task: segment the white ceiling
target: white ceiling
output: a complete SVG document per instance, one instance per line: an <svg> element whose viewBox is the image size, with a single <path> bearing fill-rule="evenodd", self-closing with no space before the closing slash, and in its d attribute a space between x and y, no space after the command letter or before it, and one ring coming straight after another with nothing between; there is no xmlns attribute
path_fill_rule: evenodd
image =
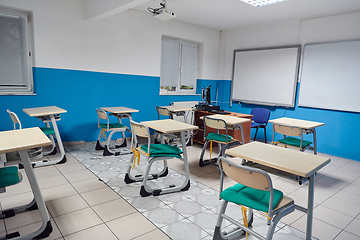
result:
<svg viewBox="0 0 360 240"><path fill-rule="evenodd" d="M305 19L356 11L360 11L360 0L290 0L270 5L259 7L254 7L239 0L167 0L167 8L175 12L177 20L218 30L224 30L242 27L252 26L299 19ZM150 13L147 9L149 7L156 8L160 7L161 0L150 0L131 9Z"/></svg>

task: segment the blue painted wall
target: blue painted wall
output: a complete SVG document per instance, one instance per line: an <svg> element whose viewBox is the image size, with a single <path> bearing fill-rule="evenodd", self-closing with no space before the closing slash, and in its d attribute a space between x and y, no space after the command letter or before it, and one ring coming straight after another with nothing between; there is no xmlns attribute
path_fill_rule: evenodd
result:
<svg viewBox="0 0 360 240"><path fill-rule="evenodd" d="M358 145L358 140L360 136L360 113L356 113L330 110L300 107L296 104L294 108L271 107L255 105L233 103L231 108L230 103L231 81L222 81L221 86L223 93L221 101L222 102L221 106L224 110L229 111L250 114L252 108L259 107L267 108L271 111L270 115L270 119L285 117L295 118L325 123L325 125L316 129L317 137L317 145L318 152L360 161L360 151ZM272 124L268 124L267 129L267 141L272 141ZM262 130L258 130L257 138L264 139L264 135ZM312 134L307 135L303 138L312 142ZM274 139L276 140L282 137L282 135L276 134ZM252 130L251 136L253 137L256 130Z"/></svg>
<svg viewBox="0 0 360 240"><path fill-rule="evenodd" d="M60 69L44 68L34 68L34 78L36 95L30 96L0 96L0 131L13 129L12 122L5 109L9 109L17 113L24 127L39 126L44 125L39 120L25 114L22 109L35 107L50 106L54 105L67 110L67 113L61 115L62 119L58 124L63 142L84 141L88 142L96 140L98 133L96 108L115 106L125 106L131 108L138 109L140 113L134 113L132 118L136 121L151 120L157 119L156 105L168 105L172 102L181 101L201 101L201 95L185 96L159 96L159 77L144 76ZM324 122L325 126L317 128L318 152L324 153L360 161L360 152L357 145L357 139L360 134L360 113L355 113L299 107L296 104L295 108L288 109L284 108L264 107L270 109L271 113L270 118L289 117ZM240 104L234 103L230 108L231 81L203 80L197 80L197 94L201 94L201 88L211 85L211 99L224 110L229 111L249 114L254 107L259 107L258 105ZM267 128L267 141L272 140L272 126L270 123ZM263 131L259 130L257 139L264 139ZM312 136L305 136L305 140L312 140ZM275 139L282 137L276 135Z"/></svg>
<svg viewBox="0 0 360 240"><path fill-rule="evenodd" d="M201 101L201 95L185 96L159 96L159 77L155 77L132 75L71 70L44 68L33 68L36 90L36 95L30 96L0 96L0 131L13 129L13 124L5 109L9 109L17 114L22 123L23 127L42 126L43 122L33 117L29 117L21 109L46 106L57 106L68 111L61 115L62 120L58 122L59 129L63 142L84 141L95 141L99 132L97 128L97 116L95 108L117 106L124 106L139 110L139 113L134 113L132 118L136 121L151 120L157 119L156 105L168 105L172 102L181 101ZM198 83L200 94L202 85L206 84L206 80L199 80Z"/></svg>

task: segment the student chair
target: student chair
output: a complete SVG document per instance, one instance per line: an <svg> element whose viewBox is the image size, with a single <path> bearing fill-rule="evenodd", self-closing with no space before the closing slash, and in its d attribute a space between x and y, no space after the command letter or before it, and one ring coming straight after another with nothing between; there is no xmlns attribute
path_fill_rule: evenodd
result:
<svg viewBox="0 0 360 240"><path fill-rule="evenodd" d="M6 191L6 187L14 185L20 183L23 179L21 174L16 166L9 166L5 167L1 167L0 170L0 193L5 193ZM0 219L3 219L15 216L16 213L23 212L23 210L18 208L13 208L15 209L9 209L2 211L0 211ZM20 236L19 232L15 232L8 234L5 236L0 237L0 239L8 239L18 237Z"/></svg>
<svg viewBox="0 0 360 240"><path fill-rule="evenodd" d="M20 183L22 180L22 176L17 167L15 166L8 166L4 167L0 167L0 193L2 193L6 192L6 187L14 185ZM0 214L0 219L4 218L5 213L1 213L3 214Z"/></svg>
<svg viewBox="0 0 360 240"><path fill-rule="evenodd" d="M271 240L276 226L281 218L294 211L295 207L293 199L286 196L280 191L273 188L272 182L269 174L262 170L234 163L224 157L220 157L221 184L220 185L220 197L223 201L219 213L213 238L214 240L233 239L237 238L244 234L250 234L259 239ZM253 212L256 211L267 218L268 229L265 237L261 235L250 228L253 221ZM239 221L226 214L226 209L229 202L238 205L241 209L243 222ZM223 182L225 174L238 183L233 186L223 190ZM224 232L222 226L223 218L237 227L229 232Z"/></svg>
<svg viewBox="0 0 360 240"><path fill-rule="evenodd" d="M110 148L110 142L112 137L114 133L118 132L122 132L122 137L125 138L124 132L128 129L126 126L120 123L110 123L109 118L106 112L103 110L96 109L96 110L98 117L98 128L100 128L100 130L97 141L95 149L98 150L103 150L103 156L118 155L120 155L121 151L115 151ZM115 146L115 148L126 146L126 141L124 138L124 144L120 146ZM102 138L106 140L102 143L101 140ZM107 137L107 133L109 133L108 135ZM105 145L103 145L104 143L105 142Z"/></svg>
<svg viewBox="0 0 360 240"><path fill-rule="evenodd" d="M310 148L312 143L311 141L303 140L303 132L301 128L300 127L283 125L281 124L273 123L273 136L272 140L273 144L288 147L293 147L298 148L301 150L299 151L304 151L309 148ZM279 140L275 142L274 141L275 132L282 134L284 138ZM300 137L300 140L299 138L295 137Z"/></svg>
<svg viewBox="0 0 360 240"><path fill-rule="evenodd" d="M204 137L205 141L200 157L199 165L200 167L213 163L215 163L219 157L224 156L225 150L230 147L235 145L240 144L239 140L233 138L232 136L228 135L228 130L227 125L225 121L221 119L216 119L205 116L204 117L203 119L204 123ZM217 143L219 148L219 152L216 158L211 159L212 145L213 142ZM208 160L204 160L204 154L206 150L208 143L210 143L210 159ZM212 128L216 130L216 133L210 132L209 133L209 128ZM220 135L219 130L224 130L226 134L221 134Z"/></svg>
<svg viewBox="0 0 360 240"><path fill-rule="evenodd" d="M259 128L263 128L264 130L265 139L265 143L267 143L266 136L266 127L269 119L270 113L271 112L267 109L263 108L253 108L250 114L253 115L252 119L251 128L256 128L256 130L255 135L253 140L255 141L256 139L257 133Z"/></svg>
<svg viewBox="0 0 360 240"><path fill-rule="evenodd" d="M131 147L133 154L133 156L129 162L129 164L125 178L125 182L128 184L136 182L141 182L140 196L145 197L151 195L157 196L157 195L179 191L185 191L189 189L190 183L189 175L187 173L181 186L176 186L172 184L167 187L160 189L151 188L148 183L148 180L158 179L160 177L164 177L168 175L168 171L167 160L171 159L175 159L185 162L181 154L184 152L178 147L166 144L151 144L150 133L148 127L144 124L138 123L132 120L130 122L132 134ZM154 163L159 161L163 161L163 169L158 172L149 173ZM147 143L139 147L137 145L138 137L145 138ZM132 170L136 170L141 175L132 175ZM141 159L141 156L145 156L145 159Z"/></svg>
<svg viewBox="0 0 360 240"><path fill-rule="evenodd" d="M165 142L168 143L181 140L180 139L180 135L174 134L176 133L165 134L155 131L156 135L154 141L154 143L161 143L160 136L161 135L166 138ZM158 120L160 120L161 116L165 116L169 118L169 119L173 119L173 117L169 110L167 108L157 107L156 108L158 116Z"/></svg>
<svg viewBox="0 0 360 240"><path fill-rule="evenodd" d="M154 141L156 143L160 143L159 136L159 135L163 135L166 139L166 142L172 145L177 145L175 146L181 147L181 140L180 133L175 133L165 134L157 132L155 133L157 134ZM161 116L165 116L169 118L169 119L173 119L173 115L167 108L157 107L156 108L158 115L158 120L160 120ZM187 131L185 134L185 141L187 145L190 141L190 131ZM184 119L184 122L186 122L186 117L187 116L183 115Z"/></svg>

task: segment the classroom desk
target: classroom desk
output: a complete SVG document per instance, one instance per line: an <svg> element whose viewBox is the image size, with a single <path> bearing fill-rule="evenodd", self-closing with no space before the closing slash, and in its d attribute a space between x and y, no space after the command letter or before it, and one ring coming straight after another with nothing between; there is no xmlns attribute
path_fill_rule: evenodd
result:
<svg viewBox="0 0 360 240"><path fill-rule="evenodd" d="M317 153L317 147L316 132L316 128L324 125L324 123L317 122L304 120L282 117L283 118L273 119L268 121L268 122L273 123L282 124L282 125L299 127L302 129L303 133L307 134L312 133L313 135L313 142L314 146L315 147L311 148L314 152L315 156Z"/></svg>
<svg viewBox="0 0 360 240"><path fill-rule="evenodd" d="M122 119L127 118L130 120L132 120L132 113L139 112L139 110L129 108L125 107L101 107L100 109L105 111L109 113L109 114L118 118L119 123L122 123ZM131 153L131 150L126 150L112 151L109 149L108 148L109 153L105 153L105 156L115 154L115 155L122 154L127 154ZM125 134L123 131L122 134L123 137L119 147L125 147L127 146ZM100 146L100 148L104 149L104 152L107 151L104 147ZM129 129L126 130L131 133L131 130ZM96 149L99 149L99 146L97 145Z"/></svg>
<svg viewBox="0 0 360 240"><path fill-rule="evenodd" d="M171 114L177 116L184 116L184 120L185 124L187 122L186 119L186 111L192 110L190 109L192 108L182 106L172 105L170 106L158 106L161 108L166 108L170 113ZM169 117L172 119L172 116Z"/></svg>
<svg viewBox="0 0 360 240"><path fill-rule="evenodd" d="M216 115L210 115L205 117L211 118L224 120L226 123L229 130L233 130L240 129L241 131L241 141L243 145L245 143L244 134L243 123L251 122L251 120L246 118L237 117L228 115L218 114L214 114Z"/></svg>
<svg viewBox="0 0 360 240"><path fill-rule="evenodd" d="M66 113L67 111L58 107L54 106L49 106L47 107L31 108L23 109L23 111L27 114L32 117L35 117L39 119L43 122L45 123L46 127L50 127L50 121L51 123L55 133L55 137L57 141L60 152L60 156L58 159L49 161L42 162L38 161L37 162L33 162L35 168L36 167L45 166L49 165L65 163L66 161L65 151L63 145L59 132L56 122L57 121L61 120L60 115L62 113ZM49 152L44 152L44 156L48 154L52 155L56 153L56 146L54 138L51 134L50 139L52 143L52 150Z"/></svg>
<svg viewBox="0 0 360 240"><path fill-rule="evenodd" d="M308 194L308 205L307 209L297 206L296 209L303 211L307 213L307 218L306 239L311 239L312 229L313 210L314 200L314 189L315 173L330 162L329 158L312 154L292 150L258 142L252 142L247 144L228 149L225 152L226 154L237 157L254 163L252 166L256 167L256 164L282 171L286 173L292 174L309 179Z"/></svg>
<svg viewBox="0 0 360 240"><path fill-rule="evenodd" d="M194 116L194 125L195 125L199 126L199 130L197 134L194 135L194 142L197 142L201 144L204 144L204 139L203 141L204 133L203 135L204 127L202 117L205 116L215 115L215 113L204 111L196 110ZM249 143L250 141L251 129L251 121L242 124L244 131L243 131L245 143ZM225 112L225 114L221 114L221 115L225 115L237 117L242 118L246 118L251 120L253 115L239 113L231 112ZM236 139L240 139L241 137L241 133L240 129L236 129L238 130L230 130L228 134ZM211 132L215 132L214 128L213 130L212 128Z"/></svg>
<svg viewBox="0 0 360 240"><path fill-rule="evenodd" d="M216 115L211 115L200 117L201 120L205 117L216 119L220 119L225 121L227 126L228 130L235 130L240 129L241 135L241 143L243 144L245 143L243 123L247 123L252 121L251 120L246 118L242 118L228 115L218 114L214 114ZM212 159L207 160L203 160L206 146L205 145L201 153L199 161L199 164L201 167L212 163L216 163L219 157L224 155L224 149L221 148L221 144L219 143L218 142L219 149L219 153L217 157ZM220 130L219 133L224 134L226 134L225 130ZM209 133L208 128L205 132ZM205 122L204 124L204 129L205 127ZM229 147L230 145L226 146ZM229 136L229 131L228 134Z"/></svg>
<svg viewBox="0 0 360 240"><path fill-rule="evenodd" d="M172 192L179 191L188 185L190 187L189 167L186 147L185 134L186 131L195 130L199 128L196 126L181 122L170 119L164 119L166 120L161 120L147 121L141 122L149 127L165 134L179 132L181 133L181 139L183 154L185 173L186 180L185 181L183 186L176 188L171 188L161 192L162 194ZM162 138L162 142L164 141Z"/></svg>
<svg viewBox="0 0 360 240"><path fill-rule="evenodd" d="M36 231L32 233L22 236L11 239L34 239L39 236L45 237L49 236L52 231L52 227L51 225L49 216L35 176L30 159L27 152L27 149L46 146L51 145L51 141L49 139L38 127L33 127L35 128L30 128L0 132L0 153L6 153L11 152L18 151L31 187L34 197L31 203L21 206L17 207L13 209L2 210L1 213L8 211L13 211L14 213L18 213L26 211L30 208L31 209L35 209L36 205L41 215L42 220L42 224L40 228Z"/></svg>
<svg viewBox="0 0 360 240"><path fill-rule="evenodd" d="M191 108L178 105L171 105L169 106L159 106L159 108L164 108L168 110L170 114L170 119L173 119L173 116L183 116L185 124L186 123L187 123L186 115L186 111L192 110L191 109ZM186 136L186 144L188 145L191 139L192 133L192 131L187 131Z"/></svg>

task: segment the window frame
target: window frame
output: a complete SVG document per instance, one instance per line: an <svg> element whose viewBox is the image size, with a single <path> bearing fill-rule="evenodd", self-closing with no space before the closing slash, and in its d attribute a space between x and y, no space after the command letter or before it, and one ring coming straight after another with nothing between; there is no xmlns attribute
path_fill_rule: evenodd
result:
<svg viewBox="0 0 360 240"><path fill-rule="evenodd" d="M25 78L24 82L24 86L18 86L14 85L12 86L8 86L0 85L0 95L33 95L34 93L33 69L34 57L33 36L32 13L19 10L9 9L0 6L0 16L4 17L15 18L21 18L23 22L21 29L23 37L22 42L22 50L23 54L19 57L22 58L24 65L21 67L25 74L22 76Z"/></svg>
<svg viewBox="0 0 360 240"><path fill-rule="evenodd" d="M200 45L198 43L185 40L178 39L167 37L162 37L161 42L161 47L162 45L161 52L161 60L160 83L160 95L196 95L196 88L198 75L199 55L199 49ZM165 90L167 89L162 89L163 75L163 68L165 67L163 61L163 56L164 52L163 45L163 41L168 41L173 42L178 44L178 57L177 62L178 66L174 66L174 69L178 69L177 72L177 79L175 80L177 84L175 87L175 91ZM194 80L194 85L193 89L181 89L181 77L183 74L181 62L184 54L182 53L183 45L192 46L196 47L196 55L194 61L195 64L194 69L195 72L193 82Z"/></svg>

